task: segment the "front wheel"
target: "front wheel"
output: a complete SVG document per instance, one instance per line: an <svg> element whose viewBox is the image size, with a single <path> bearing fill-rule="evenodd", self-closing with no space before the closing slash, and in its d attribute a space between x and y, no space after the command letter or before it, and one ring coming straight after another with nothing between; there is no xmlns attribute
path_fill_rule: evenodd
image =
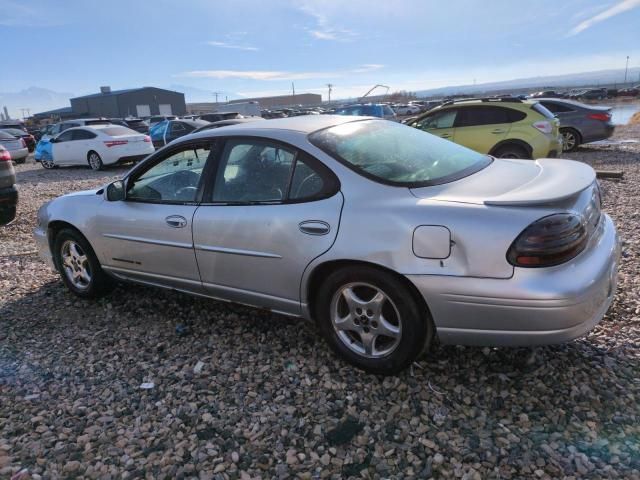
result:
<svg viewBox="0 0 640 480"><path fill-rule="evenodd" d="M114 286L113 280L103 271L95 254L87 240L78 232L72 229L63 229L55 237L53 249L53 255L55 263L64 283L71 292L82 298L97 298L109 292Z"/></svg>
<svg viewBox="0 0 640 480"><path fill-rule="evenodd" d="M531 157L526 150L522 147L518 145L505 145L500 147L495 151L494 156L498 158L523 159L530 159Z"/></svg>
<svg viewBox="0 0 640 480"><path fill-rule="evenodd" d="M56 167L56 166L53 161L49 156L42 156L40 162L44 169L52 169Z"/></svg>
<svg viewBox="0 0 640 480"><path fill-rule="evenodd" d="M394 374L408 367L430 344L434 335L433 323L426 309L416 301L406 285L394 275L371 267L354 267L339 270L331 274L320 287L315 304L315 315L323 335L335 352L350 363L370 373L386 375Z"/></svg>
<svg viewBox="0 0 640 480"><path fill-rule="evenodd" d="M92 170L97 171L102 169L103 167L103 163L100 156L97 152L92 151L90 152L89 152L87 157L88 159L89 166L90 166Z"/></svg>

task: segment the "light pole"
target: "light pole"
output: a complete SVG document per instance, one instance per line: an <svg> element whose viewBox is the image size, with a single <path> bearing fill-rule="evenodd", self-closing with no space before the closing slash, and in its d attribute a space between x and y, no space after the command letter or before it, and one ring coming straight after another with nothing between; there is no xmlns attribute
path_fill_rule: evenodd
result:
<svg viewBox="0 0 640 480"><path fill-rule="evenodd" d="M626 59L626 64L625 71L624 82L626 85L627 79L628 68L629 60L629 56L627 56Z"/></svg>
<svg viewBox="0 0 640 480"><path fill-rule="evenodd" d="M331 100L331 95L333 84L329 83L325 85L328 87L328 102L330 106Z"/></svg>

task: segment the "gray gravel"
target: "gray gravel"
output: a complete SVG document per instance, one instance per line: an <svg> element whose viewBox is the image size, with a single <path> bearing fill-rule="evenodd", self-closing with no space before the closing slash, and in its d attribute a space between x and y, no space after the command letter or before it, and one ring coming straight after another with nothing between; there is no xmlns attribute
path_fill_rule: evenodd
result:
<svg viewBox="0 0 640 480"><path fill-rule="evenodd" d="M398 377L382 378L358 372L337 359L319 339L315 326L259 311L139 286L120 287L108 298L95 302L79 301L65 290L60 280L31 254L35 248L31 238L37 206L62 193L99 185L123 173L123 169L97 173L82 168L45 171L33 163L17 166L21 198L18 221L0 231L0 479L27 468L24 478L428 478L612 478L640 479L640 144L584 148L569 156L601 168L625 170L624 182L603 181L605 210L613 216L624 239L619 291L608 315L590 336L564 345L529 350L439 347ZM627 128L617 136L640 139L640 131Z"/></svg>

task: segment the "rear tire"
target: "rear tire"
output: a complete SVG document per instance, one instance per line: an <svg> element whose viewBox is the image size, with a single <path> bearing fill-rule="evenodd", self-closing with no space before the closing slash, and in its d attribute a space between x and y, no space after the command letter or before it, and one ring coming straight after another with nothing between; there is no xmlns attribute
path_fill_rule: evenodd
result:
<svg viewBox="0 0 640 480"><path fill-rule="evenodd" d="M561 128L560 132L563 138L563 152L571 152L577 149L577 148L581 143L581 138L579 133L575 129L569 128Z"/></svg>
<svg viewBox="0 0 640 480"><path fill-rule="evenodd" d="M97 152L93 151L89 151L87 155L87 159L88 163L92 170L97 171L102 170L103 168L103 164L102 160L100 156Z"/></svg>
<svg viewBox="0 0 640 480"><path fill-rule="evenodd" d="M15 160L15 163L18 164L24 164L26 162L26 158L28 157L23 157L23 158Z"/></svg>
<svg viewBox="0 0 640 480"><path fill-rule="evenodd" d="M501 146L494 151L493 156L500 158L523 159L531 159L531 156L524 147L514 144L508 144Z"/></svg>
<svg viewBox="0 0 640 480"><path fill-rule="evenodd" d="M115 287L115 282L103 270L90 244L77 230L66 228L57 233L53 243L53 257L56 266L66 287L77 296L83 298L98 298L110 292Z"/></svg>
<svg viewBox="0 0 640 480"><path fill-rule="evenodd" d="M319 289L315 300L314 316L323 335L333 350L341 357L353 365L370 373L385 375L393 375L407 368L432 342L435 331L429 312L414 297L406 284L393 274L367 266L356 266L337 270L328 276Z"/></svg>

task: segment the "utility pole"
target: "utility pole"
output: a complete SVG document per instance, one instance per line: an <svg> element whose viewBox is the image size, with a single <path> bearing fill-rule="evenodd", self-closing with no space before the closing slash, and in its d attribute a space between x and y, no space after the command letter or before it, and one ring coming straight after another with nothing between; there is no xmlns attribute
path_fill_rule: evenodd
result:
<svg viewBox="0 0 640 480"><path fill-rule="evenodd" d="M629 60L629 56L626 56L626 64L625 71L624 82L626 85L627 79L628 68Z"/></svg>
<svg viewBox="0 0 640 480"><path fill-rule="evenodd" d="M292 104L296 105L295 104L295 86L293 81L292 83Z"/></svg>
<svg viewBox="0 0 640 480"><path fill-rule="evenodd" d="M325 85L328 87L328 102L330 106L331 100L331 95L333 84L329 83Z"/></svg>
<svg viewBox="0 0 640 480"><path fill-rule="evenodd" d="M215 102L217 105L218 101L218 95L222 94L222 92L213 92L213 94L215 97Z"/></svg>

